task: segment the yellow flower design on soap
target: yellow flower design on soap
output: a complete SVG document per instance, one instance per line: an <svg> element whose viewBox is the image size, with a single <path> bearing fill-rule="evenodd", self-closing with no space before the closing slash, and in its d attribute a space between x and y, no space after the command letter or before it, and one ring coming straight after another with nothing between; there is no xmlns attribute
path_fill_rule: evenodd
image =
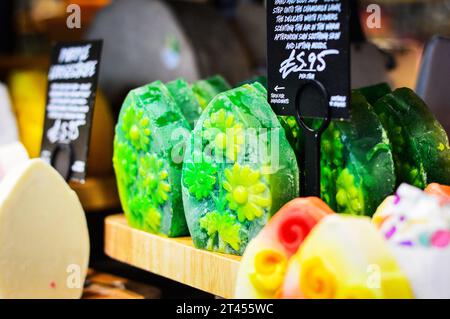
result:
<svg viewBox="0 0 450 319"><path fill-rule="evenodd" d="M144 230L146 230L152 233L156 233L158 232L161 220L161 214L158 209L152 206L150 206L147 211L144 215L144 221L143 219L144 225Z"/></svg>
<svg viewBox="0 0 450 319"><path fill-rule="evenodd" d="M114 143L114 147L113 164L116 171L117 178L123 180L127 186L133 183L138 170L137 165L137 157L131 145L125 142L119 142L116 136Z"/></svg>
<svg viewBox="0 0 450 319"><path fill-rule="evenodd" d="M137 150L148 150L150 139L151 132L150 127L150 120L144 113L144 109L137 109L134 107L128 107L125 111L123 118L122 129L124 132L126 137Z"/></svg>
<svg viewBox="0 0 450 319"><path fill-rule="evenodd" d="M146 190L146 194L150 195L155 203L156 204L162 204L168 200L171 188L168 182L168 171L164 169L164 161L160 159L154 154L147 154L140 158L139 173L139 187Z"/></svg>
<svg viewBox="0 0 450 319"><path fill-rule="evenodd" d="M264 293L273 294L279 290L283 283L287 265L287 258L281 253L271 249L266 249L256 253L254 260L254 272L249 275L249 278L254 287Z"/></svg>
<svg viewBox="0 0 450 319"><path fill-rule="evenodd" d="M263 181L262 176L260 172L252 169L248 166L242 166L238 164L234 164L232 168L228 168L224 170L225 178L223 182L223 187L227 192L226 198L230 208L236 212L240 222L244 222L246 220L251 221L263 215L265 210L270 208L271 204L271 194L269 189Z"/></svg>
<svg viewBox="0 0 450 319"><path fill-rule="evenodd" d="M300 286L301 290L306 298L311 299L330 299L335 298L337 289L337 284L335 276L326 266L320 258L314 258L303 262L301 271L300 276Z"/></svg>
<svg viewBox="0 0 450 319"><path fill-rule="evenodd" d="M236 161L237 157L242 145L244 144L244 132L242 123L237 122L234 114L227 112L223 109L222 109L217 112L212 114L209 118L205 120L203 125L205 129L203 134L204 138L210 142L213 148L217 152L223 153L224 151L227 158L232 161Z"/></svg>

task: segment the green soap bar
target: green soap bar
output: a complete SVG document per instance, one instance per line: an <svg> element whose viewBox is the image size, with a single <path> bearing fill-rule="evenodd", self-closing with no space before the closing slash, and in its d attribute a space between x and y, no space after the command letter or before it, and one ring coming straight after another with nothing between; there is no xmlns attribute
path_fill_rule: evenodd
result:
<svg viewBox="0 0 450 319"><path fill-rule="evenodd" d="M337 165L336 178L336 208L338 212L371 216L379 205L386 197L394 192L396 181L392 149L389 139L385 130L373 109L364 96L357 92L353 92L351 103L351 121L334 121L334 126L339 133L333 133L336 139L339 135L343 148L342 158L344 166ZM331 157L328 162L338 162L335 157ZM334 150L334 154L339 153Z"/></svg>
<svg viewBox="0 0 450 319"><path fill-rule="evenodd" d="M249 241L262 229L270 217L285 203L298 196L299 174L295 154L287 140L283 129L266 100L266 90L261 84L255 83L230 90L215 97L201 115L187 145L183 166L182 181L183 202L190 233L196 247L214 251L241 255Z"/></svg>
<svg viewBox="0 0 450 319"><path fill-rule="evenodd" d="M166 86L174 98L181 110L181 111L192 129L194 128L196 122L200 116L202 109L195 96L191 88L187 82L182 79L177 79L166 84Z"/></svg>
<svg viewBox="0 0 450 319"><path fill-rule="evenodd" d="M403 182L408 183L420 188L424 188L430 183L434 182L446 185L450 185L450 149L447 135L442 127L422 100L411 90L407 88L401 88L383 97L375 103L374 108L388 132L391 141L393 145L394 158L396 166L397 180L398 184Z"/></svg>
<svg viewBox="0 0 450 319"><path fill-rule="evenodd" d="M218 94L226 91L232 88L228 83L223 77L217 75L204 80L200 80L196 82L192 85L192 89L197 98L198 101L202 109L205 109L210 101Z"/></svg>
<svg viewBox="0 0 450 319"><path fill-rule="evenodd" d="M345 163L344 160L344 146L341 140L342 135L339 129L337 129L334 121L332 121L329 126L322 135L321 140L321 159L320 163L321 167L321 198L335 211L337 211L336 192L336 182L339 174L344 168Z"/></svg>
<svg viewBox="0 0 450 319"><path fill-rule="evenodd" d="M333 210L337 210L336 195L336 182L339 172L343 170L344 162L344 147L341 141L341 132L337 130L333 120L321 137L321 160L320 164L321 174L321 197ZM295 152L299 161L300 159L302 144L302 132L294 116L278 116L278 118L285 131L288 140ZM307 124L313 127L316 127L320 120L304 119L308 122Z"/></svg>
<svg viewBox="0 0 450 319"><path fill-rule="evenodd" d="M121 201L128 223L133 227L150 232L174 237L188 234L187 224L184 215L181 192L181 165L185 140L190 133L189 125L181 112L174 99L164 84L158 81L130 91L122 105L115 133L113 162Z"/></svg>
<svg viewBox="0 0 450 319"><path fill-rule="evenodd" d="M391 87L386 83L381 83L376 85L375 85L358 89L357 90L358 92L362 94L371 105L375 104L379 99L388 94L392 92Z"/></svg>
<svg viewBox="0 0 450 319"><path fill-rule="evenodd" d="M391 147L385 131L380 121L370 105L358 91L352 93L351 112L351 121L332 121L321 137L321 197L334 211L364 215L372 215L382 200L393 192L395 183L395 175ZM294 117L290 116L284 116L279 119L286 131L286 135L299 156L300 154L302 140L301 131ZM308 125L316 127L322 120L308 120Z"/></svg>
<svg viewBox="0 0 450 319"><path fill-rule="evenodd" d="M284 129L288 140L292 147L298 155L300 153L301 141L301 130L294 116L278 116L280 123Z"/></svg>
<svg viewBox="0 0 450 319"><path fill-rule="evenodd" d="M267 89L267 77L262 75L258 76L256 76L250 79L244 81L240 83L239 83L237 87L239 87L245 84L252 84L256 82L260 83L263 86Z"/></svg>

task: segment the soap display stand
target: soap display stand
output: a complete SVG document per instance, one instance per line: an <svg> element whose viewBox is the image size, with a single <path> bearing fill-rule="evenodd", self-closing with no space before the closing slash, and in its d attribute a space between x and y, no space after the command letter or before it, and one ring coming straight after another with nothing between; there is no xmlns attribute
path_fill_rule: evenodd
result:
<svg viewBox="0 0 450 319"><path fill-rule="evenodd" d="M195 248L190 237L168 238L152 234L130 227L127 223L123 214L108 216L105 220L105 251L106 255L116 260L146 271L159 275L204 291L223 298L232 298L234 294L234 289L241 258L237 256L212 252Z"/></svg>
<svg viewBox="0 0 450 319"><path fill-rule="evenodd" d="M105 251L106 255L116 260L138 268L176 281L204 291L219 297L228 298L233 298L238 269L240 265L241 257L237 256L212 252L195 248L190 237L168 238L152 234L130 227L127 223L124 215L120 214L106 217L105 222ZM304 133L305 139L304 150L308 149L300 162L304 174L300 175L301 187L309 196L320 195L320 136L330 122L328 106L322 123L319 129L313 129L305 123L301 115L301 89L299 89L296 106L296 118ZM312 81L305 85L312 85L325 101L328 101L328 93L324 86L318 81Z"/></svg>

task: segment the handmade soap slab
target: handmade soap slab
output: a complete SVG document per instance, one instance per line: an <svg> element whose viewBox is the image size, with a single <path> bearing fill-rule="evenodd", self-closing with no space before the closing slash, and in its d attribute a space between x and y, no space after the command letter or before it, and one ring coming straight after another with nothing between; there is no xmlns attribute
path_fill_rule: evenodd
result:
<svg viewBox="0 0 450 319"><path fill-rule="evenodd" d="M51 167L39 159L33 159L13 169L0 183L0 298L37 298L80 298L83 290L89 259L89 235L85 215L80 202L76 195L57 172Z"/></svg>
<svg viewBox="0 0 450 319"><path fill-rule="evenodd" d="M316 224L324 217L334 212L319 198L311 197L309 198L298 198L291 201L282 207L254 239L248 245L243 256L237 279L235 294L235 298L258 299L269 299L278 297L284 278L289 259L296 252L303 241Z"/></svg>
<svg viewBox="0 0 450 319"><path fill-rule="evenodd" d="M296 153L298 157L300 157L301 147L301 130L299 126L295 117L293 116L278 116L278 118L285 131L287 139Z"/></svg>
<svg viewBox="0 0 450 319"><path fill-rule="evenodd" d="M295 155L286 138L284 131L266 100L266 90L259 83L251 85L245 85L218 95L209 104L202 114L187 144L183 167L182 187L184 208L190 232L196 247L221 252L236 254L242 254L247 244L262 228L270 217L285 203L298 196L299 174Z"/></svg>
<svg viewBox="0 0 450 319"><path fill-rule="evenodd" d="M423 101L411 90L406 88L400 88L380 99L374 105L375 110L387 131L392 144L397 176L397 184L404 182L423 189L430 183L434 182L446 185L450 185L450 148L447 134Z"/></svg>
<svg viewBox="0 0 450 319"><path fill-rule="evenodd" d="M402 184L397 190L395 195L389 197L382 203L373 217L373 221L379 228L385 239L400 246L413 247L421 246L426 247L446 248L450 249L450 204L445 202L440 201L438 197L428 194L417 188L407 184Z"/></svg>
<svg viewBox="0 0 450 319"><path fill-rule="evenodd" d="M420 299L450 299L450 273L448 270L450 263L450 249L442 249L418 247L412 248L390 245L391 250L395 256L398 263L409 280L414 293L415 298Z"/></svg>
<svg viewBox="0 0 450 319"><path fill-rule="evenodd" d="M262 85L267 89L267 77L262 75L260 75L243 81L238 84L238 86L241 86L245 84L252 84L256 82L260 83Z"/></svg>
<svg viewBox="0 0 450 319"><path fill-rule="evenodd" d="M334 209L339 212L357 215L372 215L385 197L393 193L396 180L391 145L386 132L377 116L370 105L362 95L355 91L352 95L351 114L351 121L333 121L322 137L321 184L322 198Z"/></svg>
<svg viewBox="0 0 450 319"><path fill-rule="evenodd" d="M181 112L174 99L168 90L161 82L157 81L131 91L125 99L120 113L115 135L113 160L121 202L129 224L133 227L150 232L174 237L184 235L188 233L182 202L180 182L181 178L181 165L185 140L189 133L189 125Z"/></svg>
<svg viewBox="0 0 450 319"><path fill-rule="evenodd" d="M398 189L395 195L389 197L382 203L373 217L373 221L388 242L391 249L410 281L416 298L450 298L450 276L448 270L450 263L450 203L439 200L442 198L424 192L417 188L403 183Z"/></svg>
<svg viewBox="0 0 450 319"><path fill-rule="evenodd" d="M181 110L182 113L188 122L192 130L195 126L195 122L199 119L202 109L197 99L188 83L182 79L178 79L165 84L170 92Z"/></svg>
<svg viewBox="0 0 450 319"><path fill-rule="evenodd" d="M442 203L450 203L450 186L438 184L439 183L431 183L426 187L424 191L427 193L438 197Z"/></svg>
<svg viewBox="0 0 450 319"><path fill-rule="evenodd" d="M345 166L342 171L337 173L336 188L336 194L337 212L371 216L385 197L393 193L396 180L391 145L384 128L373 110L364 97L356 92L352 93L351 122L339 121L335 122L335 126L340 133L345 155ZM328 148L324 144L324 149ZM326 152L330 153L329 148Z"/></svg>
<svg viewBox="0 0 450 319"><path fill-rule="evenodd" d="M17 123L14 115L12 111L10 98L6 87L0 82L0 126L1 130L0 139L0 146L6 144L17 142L19 138L18 133Z"/></svg>
<svg viewBox="0 0 450 319"><path fill-rule="evenodd" d="M335 214L323 218L311 232L300 247L298 252L291 258L285 278L281 294L281 298L315 298L322 299L337 298L341 299L368 298L413 298L409 283L399 267L387 244L372 223L369 218L339 214Z"/></svg>
<svg viewBox="0 0 450 319"><path fill-rule="evenodd" d="M351 119L347 121L333 120L321 136L321 197L335 212L357 215L366 215L371 216L385 197L394 192L396 180L391 144L388 138L387 133L378 117L371 106L359 91L353 91L351 102ZM299 157L302 145L302 134L294 116L284 116L279 119L286 132L286 136ZM315 127L322 122L318 120L307 119L309 125ZM378 92L372 93L373 97Z"/></svg>
<svg viewBox="0 0 450 319"><path fill-rule="evenodd" d="M204 80L199 80L192 85L192 89L197 98L198 101L202 109L205 109L210 101L218 94L226 91L231 89L231 87L228 83L223 77L217 75Z"/></svg>

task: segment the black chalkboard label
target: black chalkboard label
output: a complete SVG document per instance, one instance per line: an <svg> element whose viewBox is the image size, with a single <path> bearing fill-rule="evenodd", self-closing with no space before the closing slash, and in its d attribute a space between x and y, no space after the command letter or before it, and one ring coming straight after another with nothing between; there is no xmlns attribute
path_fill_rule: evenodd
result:
<svg viewBox="0 0 450 319"><path fill-rule="evenodd" d="M267 0L268 71L268 100L275 112L279 115L295 115L299 93L311 79L320 82L328 92L329 106L329 113L332 118L349 118L350 82L349 1L345 0ZM323 112L318 105L323 104L319 95L310 90L306 90L301 99L301 116L308 117L324 117Z"/></svg>
<svg viewBox="0 0 450 319"><path fill-rule="evenodd" d="M47 101L43 136L41 150L41 158L54 166L66 180L84 182L87 169L87 160L93 110L95 102L102 47L102 40L71 43L58 43L53 47L51 55L51 63L48 75Z"/></svg>

